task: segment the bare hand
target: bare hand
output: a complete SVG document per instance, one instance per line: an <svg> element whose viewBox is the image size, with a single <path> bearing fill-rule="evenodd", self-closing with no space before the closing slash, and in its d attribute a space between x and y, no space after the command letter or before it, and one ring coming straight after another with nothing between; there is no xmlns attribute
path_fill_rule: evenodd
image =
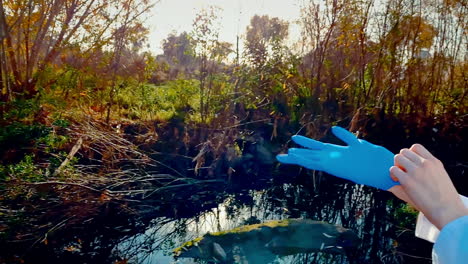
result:
<svg viewBox="0 0 468 264"><path fill-rule="evenodd" d="M423 213L437 228L441 229L450 222L460 217L468 214L468 210L463 204L459 196L442 163L420 144L415 144L409 149L402 149L399 154L395 155L395 165L389 169L392 176L397 178L401 184L401 187L390 190L398 197L408 202Z"/></svg>

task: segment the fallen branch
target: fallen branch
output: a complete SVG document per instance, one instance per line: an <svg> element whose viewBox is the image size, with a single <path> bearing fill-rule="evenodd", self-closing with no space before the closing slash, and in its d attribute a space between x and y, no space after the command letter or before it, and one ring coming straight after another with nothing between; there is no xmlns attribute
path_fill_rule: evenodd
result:
<svg viewBox="0 0 468 264"><path fill-rule="evenodd" d="M431 260L431 258L430 258L419 256L408 254L400 251L396 251L397 254L402 255L408 257L419 259Z"/></svg>
<svg viewBox="0 0 468 264"><path fill-rule="evenodd" d="M27 183L23 183L21 184L28 185L66 185L75 186L87 189L94 192L98 192L100 193L103 191L88 186L76 183L71 183L55 181L47 181L45 182L39 182Z"/></svg>
<svg viewBox="0 0 468 264"><path fill-rule="evenodd" d="M81 147L83 143L83 139L84 138L80 137L77 142L73 147L70 152L67 156L66 158L61 164L54 172L52 176L54 177L60 174L65 166L67 166L70 161L75 155Z"/></svg>

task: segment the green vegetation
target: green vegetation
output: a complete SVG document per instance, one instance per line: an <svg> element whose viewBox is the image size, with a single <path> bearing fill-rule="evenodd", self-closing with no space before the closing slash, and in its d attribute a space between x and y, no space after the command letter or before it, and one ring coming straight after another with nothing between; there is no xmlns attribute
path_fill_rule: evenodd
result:
<svg viewBox="0 0 468 264"><path fill-rule="evenodd" d="M396 206L395 215L395 219L396 221L401 227L410 229L414 229L415 227L417 216L419 212L409 204L402 204L397 207Z"/></svg>

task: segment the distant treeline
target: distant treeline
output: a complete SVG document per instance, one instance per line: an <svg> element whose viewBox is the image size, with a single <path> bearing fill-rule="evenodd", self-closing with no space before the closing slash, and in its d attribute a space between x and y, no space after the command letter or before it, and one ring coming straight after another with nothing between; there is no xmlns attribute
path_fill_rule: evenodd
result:
<svg viewBox="0 0 468 264"><path fill-rule="evenodd" d="M331 121L355 115L358 109L366 113L381 111L394 116L403 115L418 118L441 115L454 117L466 114L468 77L467 51L468 38L466 33L468 8L464 1L388 0L342 0L310 1L301 6L301 40L293 46L286 44L290 24L278 18L255 15L242 35L244 46L219 41L219 8L211 7L200 11L195 17L192 31L169 36L163 43L163 54L155 56L143 49L148 31L144 26L142 17L150 12L152 5L147 1L118 0L100 1L32 1L21 3L14 1L1 1L0 20L2 41L0 48L1 68L0 121L4 126L14 121L34 121L46 123L58 116L92 115L107 121L124 119L166 119L177 116L198 122L214 124L213 119L233 121L224 117L236 116L241 120L246 110L265 110L265 117L287 116L298 122L307 123L319 116Z"/></svg>

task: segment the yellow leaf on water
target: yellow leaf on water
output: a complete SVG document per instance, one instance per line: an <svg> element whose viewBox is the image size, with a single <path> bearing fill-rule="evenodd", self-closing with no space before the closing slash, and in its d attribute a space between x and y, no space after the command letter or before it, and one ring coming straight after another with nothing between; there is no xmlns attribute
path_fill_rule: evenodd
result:
<svg viewBox="0 0 468 264"><path fill-rule="evenodd" d="M65 247L64 250L70 252L71 252L77 251L77 248L73 246L67 246L69 247Z"/></svg>

